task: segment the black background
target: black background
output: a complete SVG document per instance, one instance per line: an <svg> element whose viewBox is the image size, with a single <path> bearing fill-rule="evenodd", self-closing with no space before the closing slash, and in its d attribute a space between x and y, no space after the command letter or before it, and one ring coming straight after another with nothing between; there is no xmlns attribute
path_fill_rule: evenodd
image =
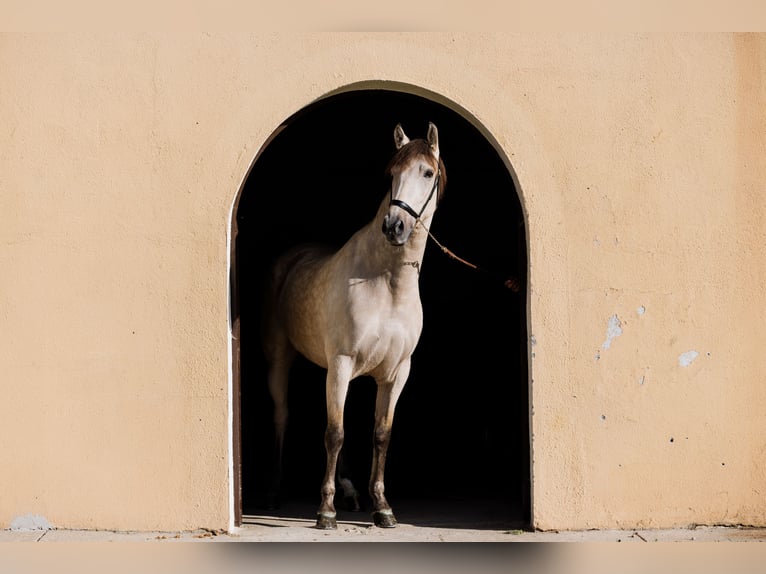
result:
<svg viewBox="0 0 766 574"><path fill-rule="evenodd" d="M523 214L513 180L496 151L476 128L455 111L425 98L397 91L365 90L335 95L314 103L289 119L256 160L244 187L237 212L235 314L239 313L241 330L241 391L242 501L244 514L262 512L271 456L271 403L266 389L265 366L259 343L260 284L272 259L288 247L307 240L340 245L374 216L388 189L383 171L394 150L393 129L400 122L410 139L425 137L429 120L438 126L440 147L447 174L446 192L430 228L443 245L489 272L479 272L450 259L429 240L420 280L424 314L424 331L414 355L410 378L398 403L386 470L386 493L396 512L398 500L464 501L481 500L516 521L529 522L529 425L525 293L510 292L501 282L503 277L514 276L526 284L526 250ZM286 443L283 499L318 500L325 464L323 439L325 426L324 371L299 358L291 372L289 425ZM375 383L364 376L351 383L347 404L344 453L352 479L365 496L371 463Z"/></svg>

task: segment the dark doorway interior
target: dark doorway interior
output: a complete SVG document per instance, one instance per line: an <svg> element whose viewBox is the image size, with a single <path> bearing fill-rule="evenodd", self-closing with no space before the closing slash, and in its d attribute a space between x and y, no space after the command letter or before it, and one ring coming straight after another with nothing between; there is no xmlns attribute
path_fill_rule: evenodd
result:
<svg viewBox="0 0 766 574"><path fill-rule="evenodd" d="M397 91L365 90L335 95L312 104L288 120L258 158L246 182L237 211L236 262L237 291L236 304L240 318L241 498L243 514L262 514L271 458L271 406L265 383L265 365L259 345L260 284L272 259L290 246L305 241L320 241L340 245L373 216L386 191L384 168L393 151L393 128L400 122L410 138L425 137L428 120L436 123L449 180L431 230L439 241L460 256L501 276L517 276L525 286L527 269L524 218L513 180L498 154L478 130L458 113L429 99ZM490 514L488 522L522 526L530 523L528 392L525 293L513 293L494 275L475 271L451 259L429 242L420 278L425 327L413 360L412 373L398 405L386 473L387 497L402 521L401 507L412 509L406 517L411 524L430 520L417 509L441 508L453 525L461 523L460 507ZM324 371L300 359L293 369L290 387L290 424L286 441L283 510L291 507L289 501L303 501L312 513L319 500L319 487L324 471ZM371 456L374 381L364 378L352 382L347 404L345 454L353 481L365 495ZM368 520L366 513L348 519Z"/></svg>

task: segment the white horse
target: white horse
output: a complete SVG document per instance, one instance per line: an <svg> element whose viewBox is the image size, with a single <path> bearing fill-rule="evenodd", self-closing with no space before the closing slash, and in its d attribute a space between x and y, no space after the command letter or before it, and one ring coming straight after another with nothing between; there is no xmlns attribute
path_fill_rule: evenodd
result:
<svg viewBox="0 0 766 574"><path fill-rule="evenodd" d="M327 426L325 436L327 459L316 526L323 529L337 528L334 500L338 458L344 439L344 408L350 381L358 376L371 375L377 383L372 466L369 484L374 524L381 527L395 527L396 520L384 493L384 469L396 404L409 375L412 355L421 334L423 319L418 280L431 222L446 184L446 172L440 156L437 127L429 122L427 139L409 140L399 124L394 131L395 153L386 170L391 180L390 193L381 204L374 219L355 234L336 252L315 246L303 246L292 250L278 260L271 275L264 312L263 341L268 365L268 385L274 404L277 462L273 488L278 488L281 471L281 455L288 414L287 398L288 372L297 352L327 370L326 385Z"/></svg>

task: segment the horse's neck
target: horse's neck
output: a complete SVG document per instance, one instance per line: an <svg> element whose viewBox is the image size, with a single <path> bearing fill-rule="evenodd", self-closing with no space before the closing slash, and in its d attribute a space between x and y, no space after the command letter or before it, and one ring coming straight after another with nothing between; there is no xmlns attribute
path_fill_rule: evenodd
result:
<svg viewBox="0 0 766 574"><path fill-rule="evenodd" d="M420 223L413 231L406 244L398 247L390 245L376 223L372 223L370 227L368 238L372 244L376 247L377 261L381 268L394 272L402 267L415 265L417 269L422 262L427 240L427 232Z"/></svg>
<svg viewBox="0 0 766 574"><path fill-rule="evenodd" d="M421 222L417 225L406 244L398 247L390 245L381 230L382 213L387 209L387 201L381 207L376 218L360 231L358 255L362 261L360 261L371 275L391 276L393 287L401 286L406 287L412 283L417 284L419 274L428 238L427 230Z"/></svg>

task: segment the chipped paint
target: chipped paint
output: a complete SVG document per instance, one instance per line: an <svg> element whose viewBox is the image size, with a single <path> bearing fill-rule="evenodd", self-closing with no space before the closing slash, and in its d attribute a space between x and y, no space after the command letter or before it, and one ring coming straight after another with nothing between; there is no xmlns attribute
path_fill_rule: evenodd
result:
<svg viewBox="0 0 766 574"><path fill-rule="evenodd" d="M682 367L687 367L698 357L699 353L695 350L691 350L683 353L679 356L679 365Z"/></svg>
<svg viewBox="0 0 766 574"><path fill-rule="evenodd" d="M602 348L605 350L609 349L614 338L615 338L621 335L623 331L622 330L621 322L616 313L609 320L606 335L606 339L602 345Z"/></svg>
<svg viewBox="0 0 766 574"><path fill-rule="evenodd" d="M46 518L40 515L32 514L24 514L26 515L19 516L13 519L10 525L10 529L16 531L48 530L53 528Z"/></svg>
<svg viewBox="0 0 766 574"><path fill-rule="evenodd" d="M642 305L638 307L636 311L639 316L641 316L645 314L646 310L645 306L643 305Z"/></svg>

